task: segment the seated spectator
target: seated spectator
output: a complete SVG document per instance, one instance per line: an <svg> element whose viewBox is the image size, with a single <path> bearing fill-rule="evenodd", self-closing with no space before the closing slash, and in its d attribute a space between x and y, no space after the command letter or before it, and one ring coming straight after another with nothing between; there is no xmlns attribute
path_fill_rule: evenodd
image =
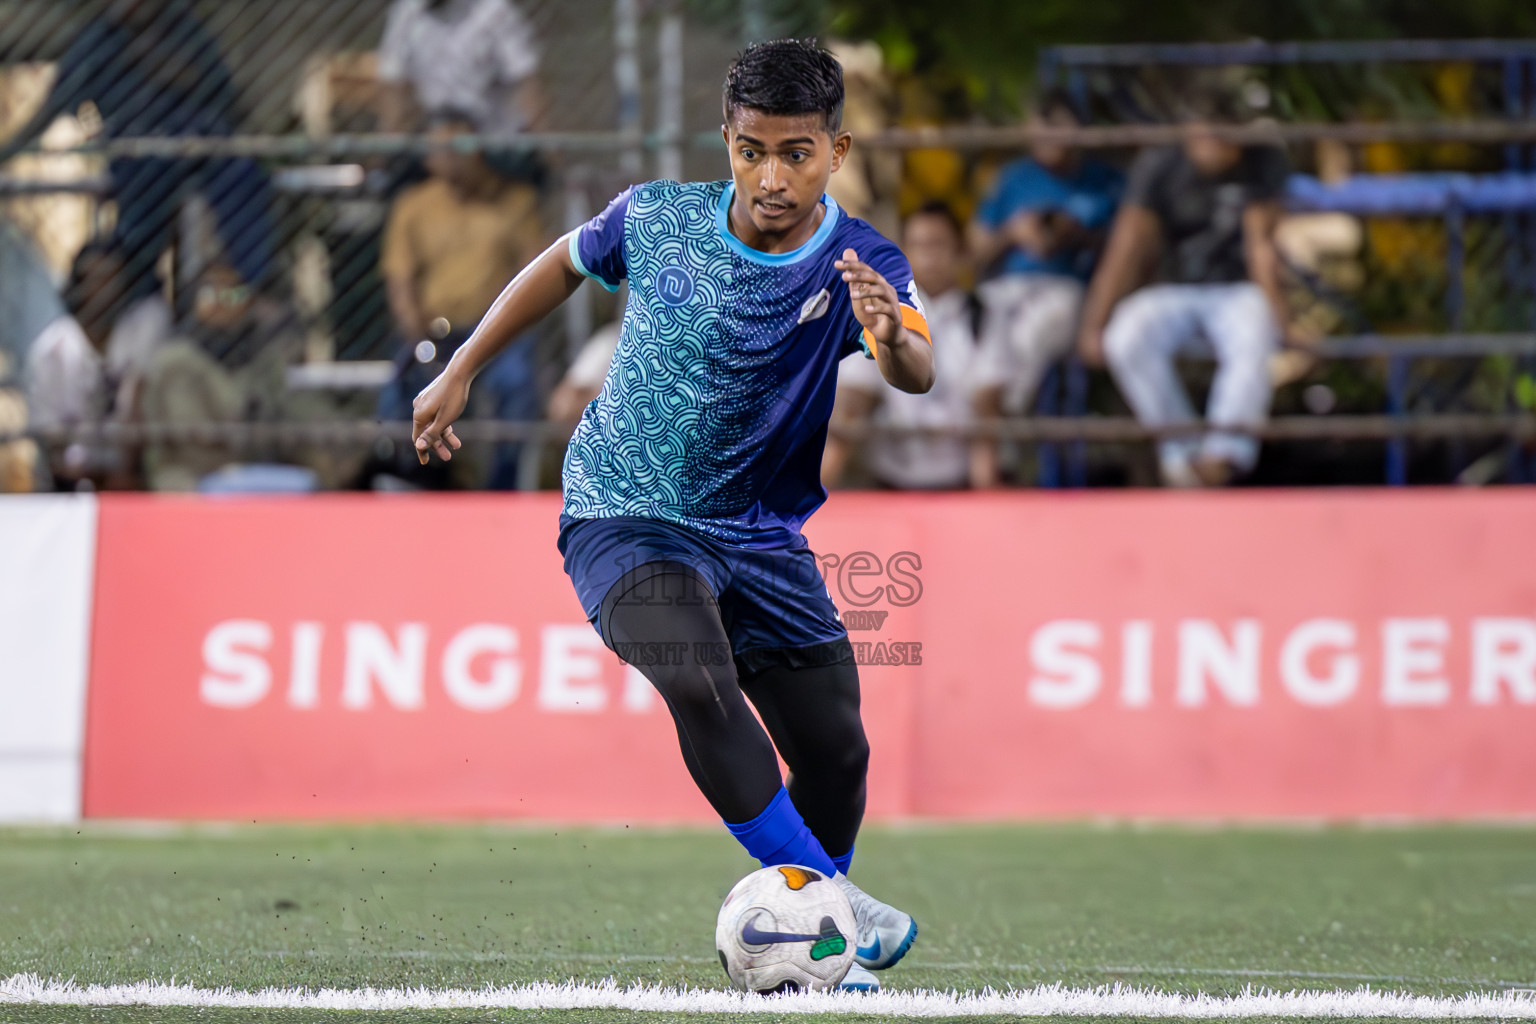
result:
<svg viewBox="0 0 1536 1024"><path fill-rule="evenodd" d="M136 419L140 392L159 347L170 338L173 328L173 313L161 293L156 292L128 302L115 320L104 351L106 382L110 392L111 412L117 418Z"/></svg>
<svg viewBox="0 0 1536 1024"><path fill-rule="evenodd" d="M1142 151L1132 169L1124 203L1114 222L1105 255L1090 287L1079 343L1085 361L1106 361L1119 388L1141 422L1152 429L1199 422L1173 363L1178 354L1215 355L1217 367L1207 406L1208 433L1164 438L1157 447L1163 480L1170 486L1220 486L1253 469L1260 445L1251 435L1221 428L1260 426L1266 419L1272 390L1268 361L1286 335L1289 317L1282 294L1274 235L1289 165L1282 150L1268 146L1239 146L1216 138L1206 125L1240 121L1238 103L1216 92L1192 96L1183 144ZM1160 282L1136 291L1141 271L1161 249Z"/></svg>
<svg viewBox="0 0 1536 1024"><path fill-rule="evenodd" d="M74 261L64 297L67 312L50 322L36 337L28 354L26 376L30 423L38 429L52 429L104 419L109 407L103 356L122 298L122 259L115 249L102 243L91 243L82 249Z"/></svg>
<svg viewBox="0 0 1536 1024"><path fill-rule="evenodd" d="M1066 144L1037 142L1030 146L1029 156L1003 167L991 191L979 207L970 230L971 250L979 266L997 273L977 289L986 311L978 400L983 417L1027 414L1046 370L1072 350L1085 287L1122 187L1120 172ZM1067 94L1054 89L1037 100L1028 122L1031 127L1073 128L1079 124ZM982 467L982 484L996 478L995 445L980 452L984 461L990 458L993 468Z"/></svg>
<svg viewBox="0 0 1536 1024"><path fill-rule="evenodd" d="M429 118L451 111L466 113L492 135L512 135L538 125L543 113L543 102L537 78L539 55L531 24L513 0L393 0L379 50L378 72L385 85L381 118L385 130L398 131L416 129L422 122L411 116L413 105L417 113Z"/></svg>
<svg viewBox="0 0 1536 1024"><path fill-rule="evenodd" d="M935 384L927 394L911 394L888 386L875 361L862 354L850 355L840 365L832 425L849 426L869 420L883 426L962 431L974 424L971 374L977 351L976 328L981 309L972 295L959 285L964 258L963 228L951 210L940 202L922 207L905 221L901 245L912 266L914 279L934 337ZM960 489L970 484L969 442L964 436L874 435L865 446L865 463L879 485L897 489ZM823 456L822 475L824 486L833 487L841 480L853 446L841 438L829 436Z"/></svg>
<svg viewBox="0 0 1536 1024"><path fill-rule="evenodd" d="M144 379L140 399L140 413L146 422L176 426L237 422L270 422L289 418L285 371L303 355L303 337L295 317L284 305L257 292L227 262L216 262L203 270L190 294L190 314L168 342L156 348ZM194 490L204 477L240 459L263 462L295 461L294 453L273 445L238 445L222 440L180 438L148 445L144 454L147 483L153 490Z"/></svg>
<svg viewBox="0 0 1536 1024"><path fill-rule="evenodd" d="M478 154L452 150L452 138L476 130L468 114L440 114L431 135L437 145L427 160L431 178L403 192L395 203L386 230L382 260L391 310L406 347L400 358L401 372L380 396L379 417L389 420L410 420L414 396L429 383L473 329L507 283L542 251L545 240L537 209L538 195L531 187L504 179ZM537 419L540 413L532 358L535 339L530 335L513 342L480 376L479 414L510 421ZM494 489L516 487L519 445L502 445L498 451L488 484ZM422 475L413 452L403 452L398 469L409 479Z"/></svg>
<svg viewBox="0 0 1536 1024"><path fill-rule="evenodd" d="M118 244L97 242L86 245L76 256L63 299L68 312L49 323L34 341L27 362L28 402L32 426L47 429L113 417L128 418L140 383L158 345L168 337L171 313L157 293L131 300L131 280ZM124 453L72 444L52 452L52 469L60 482L99 476L112 469L124 469Z"/></svg>

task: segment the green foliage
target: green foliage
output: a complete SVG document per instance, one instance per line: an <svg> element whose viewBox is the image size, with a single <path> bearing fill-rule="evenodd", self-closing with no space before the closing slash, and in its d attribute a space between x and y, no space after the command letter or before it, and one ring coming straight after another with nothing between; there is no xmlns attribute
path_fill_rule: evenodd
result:
<svg viewBox="0 0 1536 1024"><path fill-rule="evenodd" d="M1285 3L1253 3L1248 0L1163 0L1152 6L1141 0L1030 0L1024 3L1007 0L827 0L828 26L835 35L878 40L894 68L945 81L958 80L984 112L1013 106L1032 86L1037 50L1048 45L1141 42L1320 39L1518 37L1536 34L1536 6L1525 0L1467 0L1453 4L1435 0L1289 0Z"/></svg>

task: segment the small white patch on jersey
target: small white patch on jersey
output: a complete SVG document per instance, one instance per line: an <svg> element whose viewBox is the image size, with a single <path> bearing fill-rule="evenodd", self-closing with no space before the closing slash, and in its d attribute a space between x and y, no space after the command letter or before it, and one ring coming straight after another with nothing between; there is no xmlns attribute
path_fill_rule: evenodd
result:
<svg viewBox="0 0 1536 1024"><path fill-rule="evenodd" d="M907 290L907 295L910 300L910 304L927 320L927 312L920 298L915 284L915 280L909 282Z"/></svg>
<svg viewBox="0 0 1536 1024"><path fill-rule="evenodd" d="M830 292L824 288L814 296L803 303L800 313L798 323L802 324L825 316L830 307Z"/></svg>

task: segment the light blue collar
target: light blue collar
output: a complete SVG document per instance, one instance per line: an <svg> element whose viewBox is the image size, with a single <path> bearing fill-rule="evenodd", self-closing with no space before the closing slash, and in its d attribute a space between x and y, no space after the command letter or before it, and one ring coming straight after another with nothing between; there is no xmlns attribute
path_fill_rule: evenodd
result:
<svg viewBox="0 0 1536 1024"><path fill-rule="evenodd" d="M751 261L770 266L781 266L795 263L815 254L830 238L836 227L840 212L840 208L832 197L824 193L822 197L826 212L822 222L810 239L794 250L783 253L766 253L746 245L731 231L729 223L729 210L734 197L734 182L728 182L717 205L716 218L718 231L732 251Z"/></svg>

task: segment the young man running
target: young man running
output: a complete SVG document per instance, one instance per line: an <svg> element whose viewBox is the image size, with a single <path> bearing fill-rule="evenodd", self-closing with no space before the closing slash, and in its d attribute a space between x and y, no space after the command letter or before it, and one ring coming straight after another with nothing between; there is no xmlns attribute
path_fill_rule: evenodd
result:
<svg viewBox="0 0 1536 1024"><path fill-rule="evenodd" d="M451 426L464 409L471 380L503 347L556 308L588 277L612 292L624 278L631 284L620 340L601 393L585 410L565 458L559 547L584 609L606 644L645 674L667 702L691 776L734 836L766 866L793 862L822 870L844 888L858 917L857 962L844 987L877 988L872 971L894 966L917 936L913 918L864 894L846 878L864 808L868 749L859 714L859 684L852 649L800 527L826 497L818 475L841 357L860 349L876 360L886 381L906 392L926 392L934 383L931 343L906 258L868 224L843 214L824 189L852 143L841 127L842 69L828 53L808 41L782 40L748 47L727 74L723 100L733 180L710 183L653 182L623 191L603 212L556 244L513 280L442 374L415 401L413 431L418 458L449 458L459 444ZM779 776L775 747L791 771L787 789Z"/></svg>

